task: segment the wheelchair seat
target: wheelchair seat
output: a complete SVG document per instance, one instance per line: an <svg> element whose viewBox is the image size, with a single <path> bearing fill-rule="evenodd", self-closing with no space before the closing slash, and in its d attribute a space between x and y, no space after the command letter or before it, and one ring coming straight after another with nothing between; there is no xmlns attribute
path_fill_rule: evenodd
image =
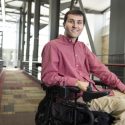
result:
<svg viewBox="0 0 125 125"><path fill-rule="evenodd" d="M43 90L45 90L46 94L46 95L39 105L38 108L35 118L36 125L111 125L114 119L113 118L111 115L105 112L94 111L90 111L87 104L85 103L77 102L78 96L80 93L80 89L76 87L68 86L53 86L49 87L43 86ZM83 97L82 95L84 101L87 102L92 100L93 99L101 97L110 94L107 92L98 92L86 91L85 93L84 91ZM90 90L90 88L87 89Z"/></svg>

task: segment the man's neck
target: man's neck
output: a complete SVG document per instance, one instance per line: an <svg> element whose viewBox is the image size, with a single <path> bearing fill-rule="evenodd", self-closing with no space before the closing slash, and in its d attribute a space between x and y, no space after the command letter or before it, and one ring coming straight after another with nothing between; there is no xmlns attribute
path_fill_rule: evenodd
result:
<svg viewBox="0 0 125 125"><path fill-rule="evenodd" d="M70 39L71 39L72 43L74 43L79 39L77 38L73 38L64 34L64 35Z"/></svg>

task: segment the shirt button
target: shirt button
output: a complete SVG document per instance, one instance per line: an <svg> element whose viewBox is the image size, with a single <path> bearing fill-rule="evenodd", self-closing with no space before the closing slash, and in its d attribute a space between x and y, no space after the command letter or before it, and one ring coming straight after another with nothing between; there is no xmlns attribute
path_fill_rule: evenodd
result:
<svg viewBox="0 0 125 125"><path fill-rule="evenodd" d="M77 68L79 65L76 65Z"/></svg>
<svg viewBox="0 0 125 125"><path fill-rule="evenodd" d="M79 55L76 54L75 56L77 57Z"/></svg>

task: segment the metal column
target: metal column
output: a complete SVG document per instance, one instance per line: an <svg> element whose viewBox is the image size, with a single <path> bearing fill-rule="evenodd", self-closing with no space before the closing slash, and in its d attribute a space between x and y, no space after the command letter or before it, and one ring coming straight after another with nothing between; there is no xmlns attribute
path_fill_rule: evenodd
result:
<svg viewBox="0 0 125 125"><path fill-rule="evenodd" d="M1 37L0 42L0 59L2 59L2 52L3 46L2 48L3 44L3 33L4 32L0 31L0 39Z"/></svg>
<svg viewBox="0 0 125 125"><path fill-rule="evenodd" d="M110 20L110 27L109 44L109 63L122 64L124 64L125 62L125 13L124 15L125 7L125 1L123 0L111 0L111 6L110 13L111 11ZM109 69L119 76L125 76L125 68L121 68L117 67L116 68ZM125 77L122 77L121 81L125 82ZM115 69L115 72L114 70Z"/></svg>
<svg viewBox="0 0 125 125"><path fill-rule="evenodd" d="M39 39L39 33L40 21L39 23L40 19L40 0L35 0L35 4L34 19L34 44L33 55L32 70L32 75L36 77L37 77L38 73L38 69L36 67L36 65L35 65L38 60L38 53Z"/></svg>
<svg viewBox="0 0 125 125"><path fill-rule="evenodd" d="M26 14L25 13L25 9L26 3L24 3L24 5L22 17L22 27L21 40L22 45L21 46L21 51L22 49L21 53L20 66L21 69L23 69L23 65L24 57L24 48L25 40L24 42L25 38L25 18Z"/></svg>
<svg viewBox="0 0 125 125"><path fill-rule="evenodd" d="M28 0L28 5L27 18L27 39L26 43L27 41L26 52L26 65L25 68L26 66L26 71L29 72L29 59L30 45L30 33L31 19L31 7L32 3L31 0Z"/></svg>
<svg viewBox="0 0 125 125"><path fill-rule="evenodd" d="M50 40L51 40L57 37L58 35L59 28L59 24L60 14L59 16L60 12L60 0L49 0L50 5L50 9L49 13L50 13L49 19L50 25L49 23L50 27Z"/></svg>
<svg viewBox="0 0 125 125"><path fill-rule="evenodd" d="M112 54L121 54L125 53L125 16L124 12L125 10L125 1L123 0L111 0L111 9L110 24L110 31L109 42L110 40L109 45L109 53ZM122 61L121 63L123 63Z"/></svg>
<svg viewBox="0 0 125 125"><path fill-rule="evenodd" d="M20 64L21 54L21 37L22 25L22 7L20 10L20 14L19 27L19 38L18 51L18 66L20 66L19 62Z"/></svg>

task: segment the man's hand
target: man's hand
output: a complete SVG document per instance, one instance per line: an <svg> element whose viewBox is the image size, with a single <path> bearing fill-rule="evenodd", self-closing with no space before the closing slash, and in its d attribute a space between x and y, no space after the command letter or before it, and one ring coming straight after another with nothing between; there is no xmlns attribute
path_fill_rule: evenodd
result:
<svg viewBox="0 0 125 125"><path fill-rule="evenodd" d="M76 85L77 87L84 91L86 91L88 86L89 86L89 83L88 82L78 81L77 80Z"/></svg>

